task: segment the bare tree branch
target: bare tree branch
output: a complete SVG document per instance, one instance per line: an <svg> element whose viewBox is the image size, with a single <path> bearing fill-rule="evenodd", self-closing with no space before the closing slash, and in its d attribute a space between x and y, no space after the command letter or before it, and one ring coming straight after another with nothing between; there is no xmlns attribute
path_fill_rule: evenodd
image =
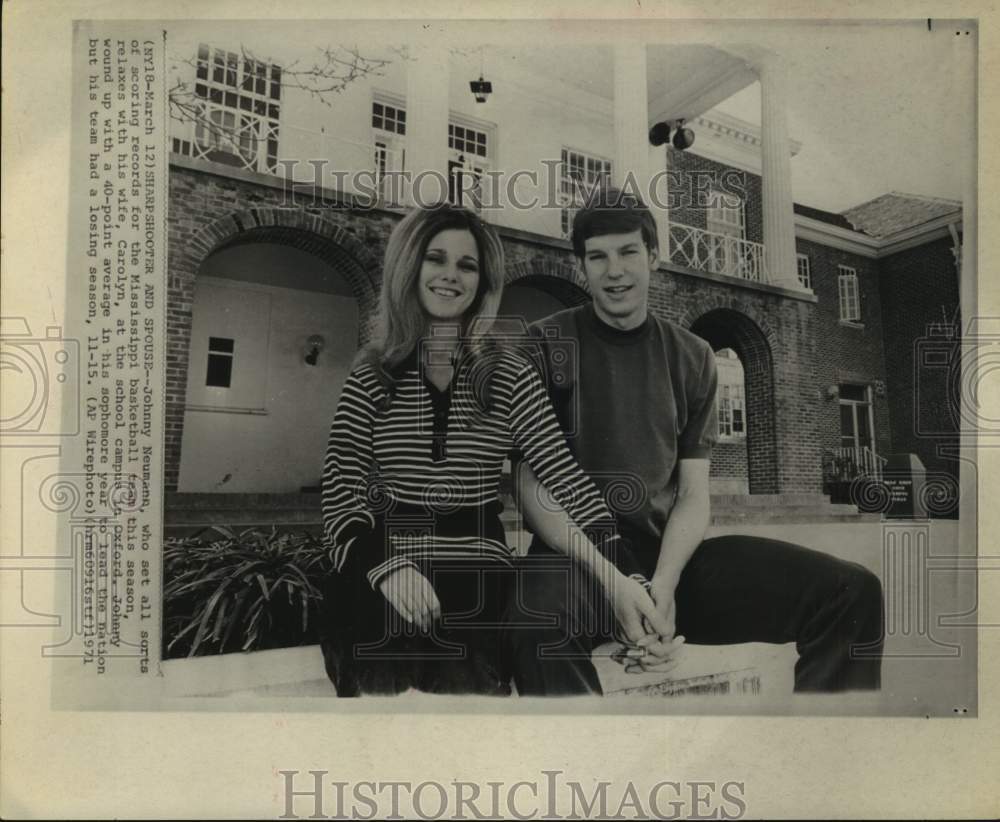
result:
<svg viewBox="0 0 1000 822"><path fill-rule="evenodd" d="M307 93L310 97L332 108L331 96L340 94L355 81L372 76L382 76L384 68L394 60L368 57L361 54L357 47L329 46L318 48L314 59L296 60L289 64L276 63L270 58L264 59L242 44L239 50L245 72L247 66L276 65L280 70L281 99L284 100L284 90L293 89ZM238 152L242 139L257 143L261 138L260 134L239 128L240 118L235 119L236 127L231 128L206 116L206 98L196 93L193 82L178 80L168 91L169 116L176 121L196 124L215 143L230 143ZM177 62L196 70L199 61L194 57L176 57ZM212 72L214 64L210 56L208 69ZM256 144L251 152L256 155ZM267 83L273 82L268 74ZM240 88L232 88L238 94Z"/></svg>

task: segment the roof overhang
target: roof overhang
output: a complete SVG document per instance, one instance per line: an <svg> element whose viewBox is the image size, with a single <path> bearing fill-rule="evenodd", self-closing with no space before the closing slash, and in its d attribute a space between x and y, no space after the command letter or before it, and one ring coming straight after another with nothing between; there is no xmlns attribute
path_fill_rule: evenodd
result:
<svg viewBox="0 0 1000 822"><path fill-rule="evenodd" d="M884 238L874 238L861 232L853 231L798 214L794 216L796 237L872 259L878 259L951 235L951 226L961 230L962 216L959 210Z"/></svg>

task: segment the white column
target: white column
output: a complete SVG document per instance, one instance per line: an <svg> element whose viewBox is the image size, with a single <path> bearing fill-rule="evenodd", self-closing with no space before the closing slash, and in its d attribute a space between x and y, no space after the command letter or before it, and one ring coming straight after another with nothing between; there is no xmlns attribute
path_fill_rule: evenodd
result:
<svg viewBox="0 0 1000 822"><path fill-rule="evenodd" d="M800 288L797 276L790 154L786 114L787 98L784 66L774 57L769 57L758 63L758 73L761 85L762 199L764 244L770 283L791 288Z"/></svg>
<svg viewBox="0 0 1000 822"><path fill-rule="evenodd" d="M615 152L613 160L612 178L616 186L622 187L629 172L640 185L644 185L648 175L648 127L646 52L644 45L630 44L619 44L614 47L614 136Z"/></svg>
<svg viewBox="0 0 1000 822"><path fill-rule="evenodd" d="M654 169L650 161L648 100L647 85L647 57L645 44L624 43L614 46L614 139L615 151L613 159L612 180L617 187L627 186L633 193L637 188L642 200L652 211L656 220L660 243L660 257L665 258L668 238L666 212L652 203L649 188ZM665 195L661 194L661 199L665 201Z"/></svg>
<svg viewBox="0 0 1000 822"><path fill-rule="evenodd" d="M650 166L649 161L649 105L647 101L646 68L646 45L631 43L620 43L614 47L615 97L614 110L615 154L611 164L611 181L619 188L625 188L631 193L638 193L645 204L651 207L649 193Z"/></svg>
<svg viewBox="0 0 1000 822"><path fill-rule="evenodd" d="M665 146L649 147L648 160L651 177L650 189L655 185L655 200L651 192L651 201L647 201L655 219L659 241L660 260L669 261L670 255L670 213L669 206L670 188L665 173L668 169L667 151ZM657 174L661 175L654 185L652 180Z"/></svg>
<svg viewBox="0 0 1000 822"><path fill-rule="evenodd" d="M448 132L450 79L447 49L411 46L409 59L406 63L407 76L405 168L410 174L412 187L408 187L407 205L420 203L427 205L447 198Z"/></svg>

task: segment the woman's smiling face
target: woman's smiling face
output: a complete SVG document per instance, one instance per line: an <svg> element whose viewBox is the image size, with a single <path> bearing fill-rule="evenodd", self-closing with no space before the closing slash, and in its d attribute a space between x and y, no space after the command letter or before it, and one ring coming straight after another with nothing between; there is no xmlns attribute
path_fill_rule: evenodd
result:
<svg viewBox="0 0 1000 822"><path fill-rule="evenodd" d="M478 246L473 235L468 229L445 229L433 237L428 244L421 266L418 285L420 304L429 317L436 320L460 320L476 298L480 279Z"/></svg>

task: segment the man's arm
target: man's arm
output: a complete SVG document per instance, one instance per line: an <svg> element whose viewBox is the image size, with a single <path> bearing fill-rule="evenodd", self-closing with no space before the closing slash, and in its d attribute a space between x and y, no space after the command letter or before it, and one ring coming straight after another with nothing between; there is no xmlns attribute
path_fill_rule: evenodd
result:
<svg viewBox="0 0 1000 822"><path fill-rule="evenodd" d="M674 593L682 571L696 549L704 538L710 519L709 459L681 459L678 464L678 487L677 496L662 537L658 562L651 582L650 593L657 605L657 609L669 622L672 630L674 626Z"/></svg>
<svg viewBox="0 0 1000 822"><path fill-rule="evenodd" d="M664 616L660 614L641 583L625 575L597 549L582 529L578 528L539 481L525 460L513 467L515 501L529 529L548 545L579 563L598 580L614 610L616 619L629 640L636 644L649 633L643 626L647 622L653 634L662 636L671 627Z"/></svg>

